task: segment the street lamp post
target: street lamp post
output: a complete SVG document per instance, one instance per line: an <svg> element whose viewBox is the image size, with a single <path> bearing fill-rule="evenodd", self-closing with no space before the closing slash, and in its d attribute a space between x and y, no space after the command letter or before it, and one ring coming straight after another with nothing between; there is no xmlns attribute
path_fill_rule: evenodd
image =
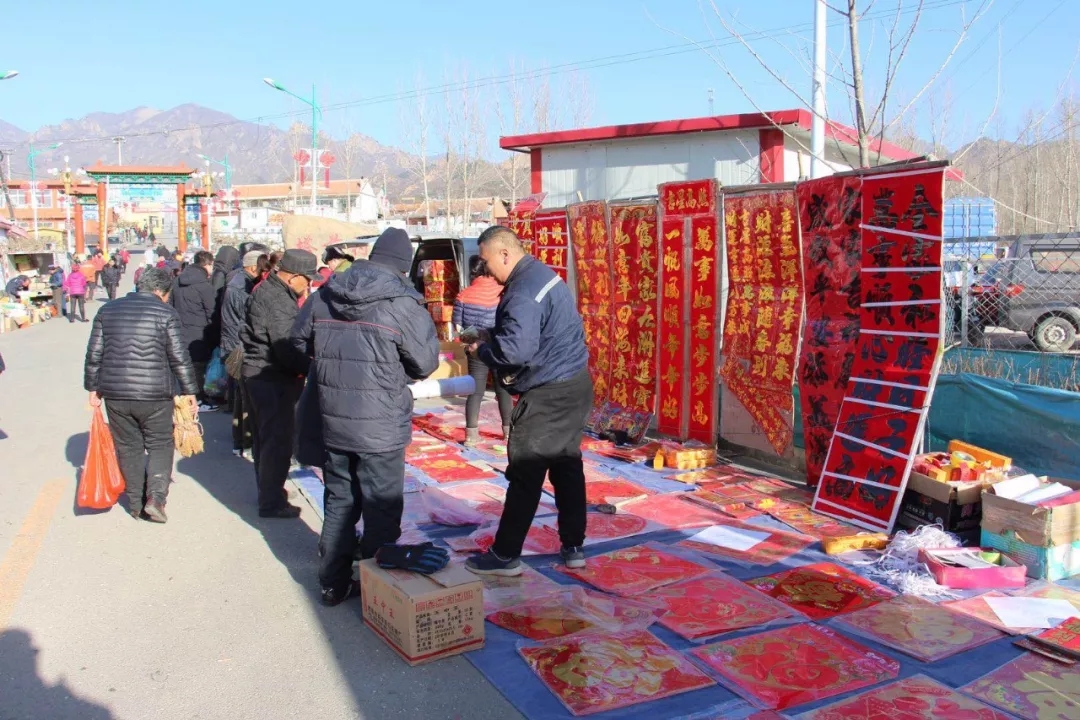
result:
<svg viewBox="0 0 1080 720"><path fill-rule="evenodd" d="M198 157L209 163L220 165L224 168L224 183L227 190L232 190L231 177L232 167L226 154L223 160L216 160L203 154L199 154Z"/></svg>
<svg viewBox="0 0 1080 720"><path fill-rule="evenodd" d="M68 253L74 253L74 246L72 232L71 205L72 205L72 180L73 174L69 165L69 156L64 156L64 167L63 172L53 168L48 171L50 175L60 175L64 186L65 228L65 234ZM79 173L84 173L80 169Z"/></svg>
<svg viewBox="0 0 1080 720"><path fill-rule="evenodd" d="M309 105L312 109L312 143L311 158L312 166L311 209L312 215L316 214L317 200L317 169L318 165L317 130L317 121L322 112L317 103L315 85L312 85L312 95L310 100L295 94L270 78L264 78L264 83L277 90L283 92Z"/></svg>
<svg viewBox="0 0 1080 720"><path fill-rule="evenodd" d="M28 164L30 171L30 182L31 202L33 217L33 225L35 241L39 240L38 231L38 210L36 180L36 157L44 152L58 148L62 143L54 143L42 150L35 150L32 143L29 145L28 160ZM8 75L10 78L10 71Z"/></svg>

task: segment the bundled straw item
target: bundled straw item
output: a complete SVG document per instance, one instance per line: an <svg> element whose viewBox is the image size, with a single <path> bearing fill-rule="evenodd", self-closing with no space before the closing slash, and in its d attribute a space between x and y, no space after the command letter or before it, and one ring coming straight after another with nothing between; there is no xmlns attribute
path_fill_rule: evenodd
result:
<svg viewBox="0 0 1080 720"><path fill-rule="evenodd" d="M174 398L174 439L175 447L183 457L190 457L204 451L203 429L198 420L198 412L195 407L179 398Z"/></svg>

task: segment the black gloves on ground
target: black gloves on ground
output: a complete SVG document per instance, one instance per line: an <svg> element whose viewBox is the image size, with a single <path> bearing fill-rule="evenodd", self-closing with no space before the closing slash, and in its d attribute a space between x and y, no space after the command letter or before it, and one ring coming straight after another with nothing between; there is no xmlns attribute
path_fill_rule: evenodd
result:
<svg viewBox="0 0 1080 720"><path fill-rule="evenodd" d="M426 574L434 573L446 567L449 561L449 554L446 549L434 546L431 542L418 545L385 545L378 550L375 555L376 562L380 567L401 569Z"/></svg>

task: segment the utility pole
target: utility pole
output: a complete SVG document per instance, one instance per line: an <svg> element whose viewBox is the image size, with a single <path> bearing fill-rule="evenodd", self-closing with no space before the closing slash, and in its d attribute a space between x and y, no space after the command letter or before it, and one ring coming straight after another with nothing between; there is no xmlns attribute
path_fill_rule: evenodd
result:
<svg viewBox="0 0 1080 720"><path fill-rule="evenodd" d="M714 89L710 88L707 91L708 106L708 110L709 116L713 116L715 114L714 109Z"/></svg>
<svg viewBox="0 0 1080 720"><path fill-rule="evenodd" d="M823 160L825 147L824 136L825 132L826 78L826 44L827 40L826 7L826 0L814 0L814 60L812 90L813 111L811 129L811 142L810 177L815 178L823 176L826 170Z"/></svg>
<svg viewBox="0 0 1080 720"><path fill-rule="evenodd" d="M117 164L121 166L123 165L122 156L122 144L126 141L125 137L121 136L117 136L112 138L112 140L117 146L118 157Z"/></svg>

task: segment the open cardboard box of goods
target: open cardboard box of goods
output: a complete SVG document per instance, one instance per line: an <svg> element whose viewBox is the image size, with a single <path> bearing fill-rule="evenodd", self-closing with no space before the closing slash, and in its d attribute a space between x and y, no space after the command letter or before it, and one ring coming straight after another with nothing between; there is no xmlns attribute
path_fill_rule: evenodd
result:
<svg viewBox="0 0 1080 720"><path fill-rule="evenodd" d="M995 495L990 488L982 493L982 533L981 544L1010 555L1013 559L1027 566L1029 576L1053 581L1080 574L1080 503L1046 507L1024 503ZM1050 478L1047 482L1058 482L1080 491L1080 481Z"/></svg>
<svg viewBox="0 0 1080 720"><path fill-rule="evenodd" d="M373 558L360 562L360 577L364 623L389 645L411 666L418 665L483 647L485 642L483 600L483 586L480 579L460 565L453 565L430 575L380 568Z"/></svg>
<svg viewBox="0 0 1080 720"><path fill-rule="evenodd" d="M957 482L946 482L935 480L924 474L911 471L896 523L902 528L913 529L923 525L940 524L947 531L958 535L966 542L977 543L982 513L982 491L989 484L985 481Z"/></svg>

